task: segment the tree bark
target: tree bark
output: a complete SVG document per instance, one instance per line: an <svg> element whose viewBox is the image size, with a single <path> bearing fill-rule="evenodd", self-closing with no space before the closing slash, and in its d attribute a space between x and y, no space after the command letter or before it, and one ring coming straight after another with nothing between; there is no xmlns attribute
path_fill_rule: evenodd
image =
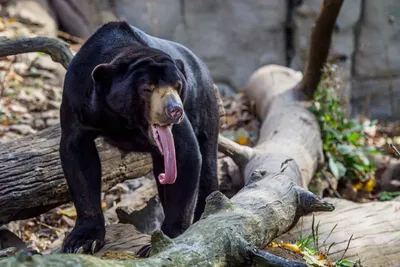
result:
<svg viewBox="0 0 400 267"><path fill-rule="evenodd" d="M52 38L42 37L37 37L35 38L26 38L15 40L10 40L6 38L0 38L0 57L24 53L35 52L42 52L50 55L53 61L61 63L66 70L73 56L69 48L69 45L61 40Z"/></svg>
<svg viewBox="0 0 400 267"><path fill-rule="evenodd" d="M239 266L246 262L268 264L277 260L284 266L305 266L299 263L288 263L281 259L260 251L256 247L261 247L291 229L297 222L300 217L314 211L332 211L334 207L301 187L307 184L317 169L318 161L322 160L320 133L316 118L296 99L295 92L289 85L294 85L300 81L296 72L287 68L278 66L266 66L255 72L250 79L246 91L250 92L261 90L270 92L264 102L270 105L262 127L259 141L254 149L241 146L221 136L219 143L223 151L229 151L232 157L244 172L245 187L229 200L220 192L214 192L207 199L206 209L201 218L180 236L172 240L157 231L151 237L152 250L150 258L140 260L117 262L122 266ZM49 266L57 262L61 267L69 264L91 266L114 266L118 263L114 261L101 262L98 258L87 255L46 255L48 256L33 256L34 263ZM12 257L1 263L16 262L22 258Z"/></svg>
<svg viewBox="0 0 400 267"><path fill-rule="evenodd" d="M300 217L315 211L332 211L334 207L305 189L323 158L322 145L318 123L313 115L303 104L296 88L301 81L301 74L285 67L272 65L260 68L251 76L245 91L250 100L258 102L258 115L263 121L259 140L255 148L243 147L221 136L219 138L220 150L228 151L232 158L244 173L245 186L230 200L217 190L208 197L205 210L200 220L194 224L181 235L172 240L167 237L160 231L156 231L151 238L151 258L131 261L103 261L90 255L54 255L26 257L16 256L0 261L0 265L30 262L28 263L44 266L53 266L56 262L58 266L184 266L239 266L245 263L250 264L256 263L261 266L306 266L302 263L290 262L257 249L265 245L291 229L297 222Z"/></svg>
<svg viewBox="0 0 400 267"><path fill-rule="evenodd" d="M57 125L44 130L37 134L22 138L0 145L0 223L6 223L15 220L30 218L41 214L53 208L70 201L70 197L59 159L59 151L60 127ZM125 180L144 176L152 170L152 160L150 155L146 153L124 153L109 145L101 139L97 139L96 143L102 163L102 190L104 191Z"/></svg>
<svg viewBox="0 0 400 267"><path fill-rule="evenodd" d="M335 27L337 17L341 8L343 0L323 0L315 25L312 31L310 43L309 53L304 74L304 78L300 84L299 89L304 92L307 97L311 99L320 81L323 67L326 62L329 52L333 31Z"/></svg>
<svg viewBox="0 0 400 267"><path fill-rule="evenodd" d="M396 223L400 220L400 198L391 201L379 202L357 203L343 199L331 198L325 199L335 205L335 213L315 213L315 225L319 224L318 230L319 246L321 251L328 249L330 245L334 243L329 250L329 259L333 260L338 260L342 258L356 261L360 259L363 266L398 266L400 259L400 224ZM312 233L312 224L313 216L305 216L300 221L296 227L286 234L278 238L284 241L294 240L298 238L298 231L302 231L303 237ZM346 250L351 236L353 236L347 251Z"/></svg>

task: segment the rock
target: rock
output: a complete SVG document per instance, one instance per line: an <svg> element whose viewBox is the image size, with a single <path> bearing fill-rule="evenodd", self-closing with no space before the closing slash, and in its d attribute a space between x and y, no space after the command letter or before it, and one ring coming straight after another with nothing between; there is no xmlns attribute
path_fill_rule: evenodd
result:
<svg viewBox="0 0 400 267"><path fill-rule="evenodd" d="M21 118L20 120L22 122L20 123L32 125L33 123L33 116L29 113L24 113Z"/></svg>
<svg viewBox="0 0 400 267"><path fill-rule="evenodd" d="M46 109L47 105L47 100L42 90L33 90L31 94L31 100L28 104L28 109L31 111L39 110L43 110Z"/></svg>
<svg viewBox="0 0 400 267"><path fill-rule="evenodd" d="M1 227L0 228L0 249L4 249L8 248L13 247L17 249L25 249L27 248L24 242L15 234L9 230L4 226L3 226Z"/></svg>
<svg viewBox="0 0 400 267"><path fill-rule="evenodd" d="M46 70L38 69L34 71L33 72L32 69L23 76L25 77L38 78L45 79L53 81L56 81L55 84L59 84L57 76L51 72L50 72Z"/></svg>
<svg viewBox="0 0 400 267"><path fill-rule="evenodd" d="M60 110L56 109L51 109L53 110L48 110L42 113L40 117L45 121L45 122L46 127L52 126L58 124L56 123L60 123L60 118L59 120L60 114Z"/></svg>
<svg viewBox="0 0 400 267"><path fill-rule="evenodd" d="M36 133L36 130L32 129L33 128L29 125L25 124L18 124L16 125L11 125L9 128L10 130L22 135L25 135L32 134Z"/></svg>
<svg viewBox="0 0 400 267"><path fill-rule="evenodd" d="M27 63L23 62L17 62L13 64L13 68L15 72L19 75L24 75L26 72L28 68L28 67Z"/></svg>
<svg viewBox="0 0 400 267"><path fill-rule="evenodd" d="M41 118L45 119L54 118L58 118L59 116L59 112L61 111L57 110L48 110L41 113Z"/></svg>
<svg viewBox="0 0 400 267"><path fill-rule="evenodd" d="M48 84L44 84L43 89L44 90L46 95L49 100L53 100L59 102L61 102L62 98L62 88L57 86L52 86Z"/></svg>
<svg viewBox="0 0 400 267"><path fill-rule="evenodd" d="M157 194L148 201L145 207L139 210L135 210L132 206L121 206L116 209L116 212L120 223L133 224L141 233L150 234L155 231L160 229L165 216L164 215L163 208Z"/></svg>
<svg viewBox="0 0 400 267"><path fill-rule="evenodd" d="M56 119L47 119L46 122L46 126L48 127L58 124L60 121L58 118Z"/></svg>
<svg viewBox="0 0 400 267"><path fill-rule="evenodd" d="M48 103L48 108L51 109L55 109L59 110L61 105L61 103L62 102L58 101L49 100Z"/></svg>
<svg viewBox="0 0 400 267"><path fill-rule="evenodd" d="M38 56L38 53L33 52L31 53L26 53L15 55L16 59L16 62L23 62L27 64L28 67L33 62L34 62Z"/></svg>
<svg viewBox="0 0 400 267"><path fill-rule="evenodd" d="M27 113L28 111L26 107L19 105L15 104L11 104L9 107L10 111L16 113Z"/></svg>
<svg viewBox="0 0 400 267"><path fill-rule="evenodd" d="M32 63L31 67L36 67L34 68L41 69L50 71L54 71L55 70L58 63L54 62L51 58L50 56L46 55L40 55L42 56L38 56L34 62Z"/></svg>
<svg viewBox="0 0 400 267"><path fill-rule="evenodd" d="M156 183L154 178L152 179L144 178L134 179L135 180L142 179L143 183L138 188L134 189L129 188L130 184L127 184L129 189L131 193L121 195L121 201L114 206L109 209L104 213L105 219L107 223L114 223L118 222L118 219L116 211L119 207L128 207L131 211L135 210L139 210L143 209L146 205L146 203L156 195L157 195L157 188ZM126 184L126 180L124 183Z"/></svg>
<svg viewBox="0 0 400 267"><path fill-rule="evenodd" d="M15 17L20 21L27 24L36 25L40 25L40 35L50 37L57 37L57 26L55 21L49 13L50 9L46 0L16 0L14 1L10 1L10 4L6 7L6 11L10 17Z"/></svg>
<svg viewBox="0 0 400 267"><path fill-rule="evenodd" d="M128 180L124 181L124 183L129 189L129 190L133 191L144 185L145 185L154 181L154 175L151 173L149 173L149 175L135 179Z"/></svg>
<svg viewBox="0 0 400 267"><path fill-rule="evenodd" d="M8 70L10 68L10 64L12 64L8 61L2 60L0 62L0 70Z"/></svg>
<svg viewBox="0 0 400 267"><path fill-rule="evenodd" d="M32 67L42 70L50 71L56 75L56 78L52 78L53 80L57 80L58 81L54 84L57 85L62 85L64 81L64 77L67 71L63 68L61 64L53 61L49 55L42 55L37 57L35 61L32 63Z"/></svg>
<svg viewBox="0 0 400 267"><path fill-rule="evenodd" d="M42 119L35 119L33 122L33 128L38 129L36 130L41 130L46 128L46 124L44 120Z"/></svg>

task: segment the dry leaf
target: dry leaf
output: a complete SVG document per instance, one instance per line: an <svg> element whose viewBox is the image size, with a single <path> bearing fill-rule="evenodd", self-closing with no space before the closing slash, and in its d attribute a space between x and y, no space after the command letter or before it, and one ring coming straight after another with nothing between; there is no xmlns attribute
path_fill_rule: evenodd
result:
<svg viewBox="0 0 400 267"><path fill-rule="evenodd" d="M71 207L64 209L61 210L60 213L61 214L66 216L70 218L75 218L77 215L76 210L74 206L71 206Z"/></svg>
<svg viewBox="0 0 400 267"><path fill-rule="evenodd" d="M369 179L371 180L366 181L364 185L364 188L363 188L365 192L371 193L373 190L376 184L376 181L373 179Z"/></svg>
<svg viewBox="0 0 400 267"><path fill-rule="evenodd" d="M295 244L281 244L278 246L288 249L297 253L300 253L301 252L299 247Z"/></svg>
<svg viewBox="0 0 400 267"><path fill-rule="evenodd" d="M8 126L10 124L10 120L8 119L4 119L6 120L2 120L0 123L0 124L4 126Z"/></svg>
<svg viewBox="0 0 400 267"><path fill-rule="evenodd" d="M247 145L248 143L248 139L244 136L240 136L240 137L236 139L236 142L240 144L241 145Z"/></svg>

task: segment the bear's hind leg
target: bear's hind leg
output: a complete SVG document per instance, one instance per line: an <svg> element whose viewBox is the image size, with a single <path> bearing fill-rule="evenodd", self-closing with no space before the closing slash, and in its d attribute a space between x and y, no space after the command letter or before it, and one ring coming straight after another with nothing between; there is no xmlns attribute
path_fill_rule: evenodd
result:
<svg viewBox="0 0 400 267"><path fill-rule="evenodd" d="M159 182L158 178L159 174L164 172L164 160L161 154L157 151L152 153L154 175L157 181L158 191L161 202L164 210L165 217L161 230L168 236L173 238L183 233L192 223L198 192L201 163L201 156L197 141L192 128L186 116L183 121L179 124L174 125L172 130L174 139L176 154L177 174L177 178L174 184L168 184L164 185Z"/></svg>
<svg viewBox="0 0 400 267"><path fill-rule="evenodd" d="M200 219L201 216L204 211L207 196L213 192L219 190L218 179L218 166L217 157L218 159L217 143L218 133L209 135L201 134L198 139L201 153L202 157L202 162L200 180L198 198L194 218L194 222Z"/></svg>

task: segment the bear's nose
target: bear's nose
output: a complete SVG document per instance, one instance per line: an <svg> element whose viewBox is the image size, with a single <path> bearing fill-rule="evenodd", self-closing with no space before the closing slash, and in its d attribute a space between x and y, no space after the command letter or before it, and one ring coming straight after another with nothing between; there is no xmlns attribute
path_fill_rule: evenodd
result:
<svg viewBox="0 0 400 267"><path fill-rule="evenodd" d="M182 118L183 114L183 109L179 104L173 103L169 103L165 109L166 116L167 115L172 121L172 123L179 123Z"/></svg>

